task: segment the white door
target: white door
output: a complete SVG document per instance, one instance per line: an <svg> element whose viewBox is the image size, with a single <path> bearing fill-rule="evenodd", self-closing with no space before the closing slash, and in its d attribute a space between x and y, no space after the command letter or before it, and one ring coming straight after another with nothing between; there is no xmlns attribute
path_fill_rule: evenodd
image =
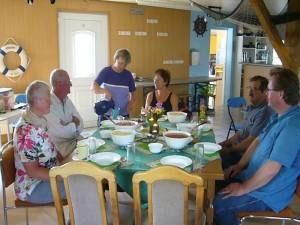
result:
<svg viewBox="0 0 300 225"><path fill-rule="evenodd" d="M104 67L108 65L108 20L107 15L97 14L89 14L71 13L59 12L58 16L59 24L59 42L60 64L60 68L67 70L73 85L71 89L70 99L72 100L83 119L85 127L90 127L97 126L97 116L94 112L93 105L97 98L97 96L90 91L90 87L98 72Z"/></svg>

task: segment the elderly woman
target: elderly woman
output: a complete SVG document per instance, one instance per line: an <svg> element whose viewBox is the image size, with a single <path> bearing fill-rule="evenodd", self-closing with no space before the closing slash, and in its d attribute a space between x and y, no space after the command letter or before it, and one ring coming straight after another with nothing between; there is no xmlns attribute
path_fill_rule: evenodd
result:
<svg viewBox="0 0 300 225"><path fill-rule="evenodd" d="M26 91L28 107L19 120L14 135L14 145L16 150L15 155L15 166L17 171L14 186L16 196L21 200L34 203L46 203L53 202L53 200L49 178L49 170L60 163L62 157L50 139L47 130L47 123L44 117L50 110L51 101L50 88L48 84L42 81L33 81L28 87ZM63 182L60 183L61 194L63 198L66 198Z"/></svg>
<svg viewBox="0 0 300 225"><path fill-rule="evenodd" d="M168 87L170 83L171 76L169 71L164 69L157 69L154 74L154 85L156 90L152 92L148 93L146 101L145 108L149 106L155 107L157 102L163 103L162 104L162 106L165 110L165 112L173 111L177 111L178 109L178 98L176 94L171 92Z"/></svg>
<svg viewBox="0 0 300 225"><path fill-rule="evenodd" d="M91 90L96 94L102 94L102 99L108 100L113 99L115 104L115 108L120 108L119 114L126 117L129 117L129 114L132 109L132 104L134 101L134 94L136 90L135 83L132 74L126 69L128 64L131 62L131 55L127 49L120 49L115 52L114 59L114 64L110 66L106 67L101 70L91 86ZM106 114L106 115L110 116L111 112L111 108Z"/></svg>

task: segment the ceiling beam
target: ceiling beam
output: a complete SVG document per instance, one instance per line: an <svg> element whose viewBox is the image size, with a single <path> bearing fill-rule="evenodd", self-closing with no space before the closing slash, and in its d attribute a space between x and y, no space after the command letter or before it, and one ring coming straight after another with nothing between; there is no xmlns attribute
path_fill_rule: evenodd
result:
<svg viewBox="0 0 300 225"><path fill-rule="evenodd" d="M287 68L291 68L292 63L292 59L290 55L282 41L278 31L274 23L272 22L270 14L266 6L265 5L264 1L260 0L249 0L250 4L251 3L252 7L258 18L264 31L267 35L271 44L276 51L283 64L283 67Z"/></svg>

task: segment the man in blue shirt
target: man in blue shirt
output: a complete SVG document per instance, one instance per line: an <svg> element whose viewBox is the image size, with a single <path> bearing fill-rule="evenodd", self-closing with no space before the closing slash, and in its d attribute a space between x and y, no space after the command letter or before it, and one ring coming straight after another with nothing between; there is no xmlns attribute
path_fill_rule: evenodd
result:
<svg viewBox="0 0 300 225"><path fill-rule="evenodd" d="M275 68L270 71L270 77L267 94L268 104L273 108L275 112L272 116L269 123L260 135L254 140L238 163L226 169L224 172L225 179L232 178L244 169L241 183L231 183L223 189L215 196L214 203L214 224L225 225L238 225L239 222L235 215L236 212L251 211L268 211L272 210L278 212L287 207L293 197L300 172L300 107L298 106L299 98L299 77L289 69Z"/></svg>
<svg viewBox="0 0 300 225"><path fill-rule="evenodd" d="M225 169L231 165L236 164L242 157L244 153L250 145L255 138L260 134L263 129L267 124L273 111L268 105L266 96L268 81L265 77L259 76L255 76L250 79L250 84L247 88L249 92L250 105L249 103L246 110L247 114L245 121L244 121L242 130L238 131L231 137L229 139L219 143L222 147L220 153L222 160L222 168Z"/></svg>

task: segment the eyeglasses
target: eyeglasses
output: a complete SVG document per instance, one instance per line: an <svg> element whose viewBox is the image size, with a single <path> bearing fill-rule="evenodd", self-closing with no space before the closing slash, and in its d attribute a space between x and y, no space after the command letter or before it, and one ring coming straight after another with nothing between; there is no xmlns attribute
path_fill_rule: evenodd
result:
<svg viewBox="0 0 300 225"><path fill-rule="evenodd" d="M71 86L72 86L72 81L71 80L69 81L61 81L61 83L67 84Z"/></svg>
<svg viewBox="0 0 300 225"><path fill-rule="evenodd" d="M255 88L257 87L248 86L247 89L249 91L259 91L261 89Z"/></svg>
<svg viewBox="0 0 300 225"><path fill-rule="evenodd" d="M267 88L266 91L270 92L271 91L276 91L274 92L279 91L281 90L279 90L271 89Z"/></svg>

